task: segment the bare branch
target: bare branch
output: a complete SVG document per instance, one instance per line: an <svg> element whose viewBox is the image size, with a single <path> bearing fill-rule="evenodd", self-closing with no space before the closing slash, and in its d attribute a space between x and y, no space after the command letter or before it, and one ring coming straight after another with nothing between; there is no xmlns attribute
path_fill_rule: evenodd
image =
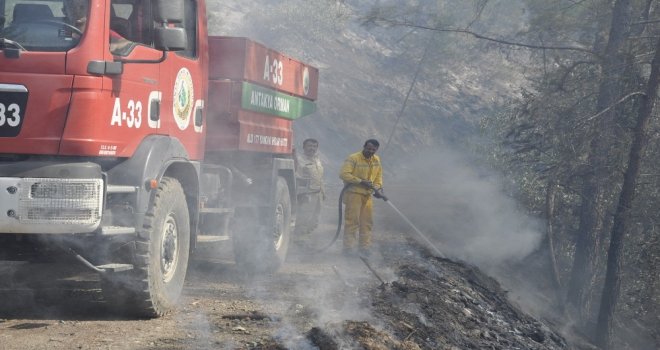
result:
<svg viewBox="0 0 660 350"><path fill-rule="evenodd" d="M619 100L596 114L590 117L585 119L583 122L584 123L591 121L596 118L597 118L610 110L620 104L624 102L630 98L634 96L643 95L646 93L639 91L636 92L633 92L623 97Z"/></svg>
<svg viewBox="0 0 660 350"><path fill-rule="evenodd" d="M388 147L400 120L404 112L411 93L417 81L419 73L423 67L424 62L427 56L428 50L431 45L426 45L422 56L418 64L410 86L408 90L394 125L387 141L381 153L384 153L387 148Z"/></svg>
<svg viewBox="0 0 660 350"><path fill-rule="evenodd" d="M649 24L656 23L660 22L660 19L657 19L653 20L648 20L636 22L631 23L631 25L636 26L634 25L638 25Z"/></svg>
<svg viewBox="0 0 660 350"><path fill-rule="evenodd" d="M530 44L510 41L486 36L466 29L446 28L441 28L433 27L411 23L398 21L386 18L377 17L366 18L366 22L376 22L378 21L386 23L390 25L408 27L434 31L437 32L449 32L467 34L479 39L498 43L511 46L522 47L533 49L558 50L576 51L585 53L596 56L595 52L587 48L575 46L550 46Z"/></svg>
<svg viewBox="0 0 660 350"><path fill-rule="evenodd" d="M480 19L481 15L483 12L488 3L488 0L482 0L477 6L477 12L475 15L475 16L471 22L467 25L465 29L467 30L469 28Z"/></svg>

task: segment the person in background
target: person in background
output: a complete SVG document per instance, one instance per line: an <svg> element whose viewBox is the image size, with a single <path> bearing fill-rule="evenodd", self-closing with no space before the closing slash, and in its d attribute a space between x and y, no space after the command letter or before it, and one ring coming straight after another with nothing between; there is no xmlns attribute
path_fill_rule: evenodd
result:
<svg viewBox="0 0 660 350"><path fill-rule="evenodd" d="M373 202L371 198L372 194L378 198L384 198L382 191L382 168L380 158L375 154L379 147L379 142L374 139L369 139L364 143L362 151L354 153L348 156L342 165L339 176L346 186L343 196L343 203L345 204L344 219L343 255L356 255L356 242L359 247L359 253L363 256L369 256L372 241L373 211Z"/></svg>
<svg viewBox="0 0 660 350"><path fill-rule="evenodd" d="M63 3L62 11L65 16L66 22L77 28L84 33L86 27L89 9L89 0L64 0ZM130 46L132 42L123 37L113 30L111 30L109 39L110 43L110 51L115 54L122 52ZM74 38L79 38L78 33L73 33Z"/></svg>
<svg viewBox="0 0 660 350"><path fill-rule="evenodd" d="M62 4L62 11L65 17L66 22L71 25L77 28L83 33L86 27L89 5L89 0L64 0Z"/></svg>
<svg viewBox="0 0 660 350"><path fill-rule="evenodd" d="M308 138L303 141L303 154L296 153L294 159L296 164L295 169L297 188L297 197L298 207L296 220L295 233L296 237L304 239L304 235L309 235L317 228L321 211L321 203L325 198L325 193L323 177L324 175L324 169L318 154L319 143L316 139Z"/></svg>

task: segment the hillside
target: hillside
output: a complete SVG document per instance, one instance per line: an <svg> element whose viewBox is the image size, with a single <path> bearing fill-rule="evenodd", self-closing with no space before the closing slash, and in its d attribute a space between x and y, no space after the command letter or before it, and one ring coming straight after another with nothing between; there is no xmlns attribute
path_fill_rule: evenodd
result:
<svg viewBox="0 0 660 350"><path fill-rule="evenodd" d="M374 5L378 3L383 7L392 3L398 12L406 2L350 1L313 1L288 1L285 6L276 1L243 2L233 1L211 4L210 28L214 35L247 36L320 67L318 113L295 122L296 146L307 137L318 138L329 190L339 192L341 185L336 173L345 156L360 149L367 137L381 140L380 156L385 166L385 186L396 204L399 193L414 192L414 201L402 203L401 209L445 244L451 256L490 268L521 259L537 247L541 237L539 224L519 213L516 203L502 191L504 179L482 164L474 152L480 142L478 121L495 115L507 98L516 95L525 80L519 62L528 58L525 51L514 51L460 34L429 32L406 27L365 25ZM505 37L526 26L522 21L513 26L505 17L522 13L514 1L508 1L509 8L496 1L490 12L482 14L473 30ZM468 5L444 5L440 21L447 26L459 26L472 21L473 8ZM500 247L502 242L511 242L509 247L495 250L489 249L495 242Z"/></svg>
<svg viewBox="0 0 660 350"><path fill-rule="evenodd" d="M505 51L473 39L467 35L441 34L402 27L385 27L362 25L375 1L333 1L315 0L282 2L272 1L243 2L226 1L209 5L212 14L209 27L213 35L246 36L320 67L319 111L314 115L295 122L297 144L307 137L320 139L322 151L331 168L348 153L358 149L366 138L375 137L384 143L383 155L394 160L400 155L431 147L465 146L466 139L475 133L474 122L493 113L506 97L516 94L523 77L514 58L523 55ZM494 30L503 29L505 35L516 28L502 23ZM458 16L470 9L466 8L448 9ZM497 13L485 22L497 22Z"/></svg>

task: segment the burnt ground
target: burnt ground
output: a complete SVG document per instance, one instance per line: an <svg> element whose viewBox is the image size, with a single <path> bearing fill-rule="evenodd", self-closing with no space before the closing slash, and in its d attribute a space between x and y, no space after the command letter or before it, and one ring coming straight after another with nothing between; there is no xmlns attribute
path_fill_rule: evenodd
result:
<svg viewBox="0 0 660 350"><path fill-rule="evenodd" d="M102 298L95 275L76 268L3 263L0 267L0 349L339 349L569 349L566 341L546 324L527 315L511 302L498 283L468 264L431 256L409 237L409 233L392 230L379 234L376 254L368 259L369 267L360 258L347 258L339 254L339 243L322 253L296 244L287 263L276 275L250 276L236 269L228 249L219 247L222 259L213 258L210 251L191 264L180 308L163 318L148 320L127 319L114 313ZM321 226L313 236L319 241L306 243L313 247L325 245L334 234L335 227L329 223Z"/></svg>

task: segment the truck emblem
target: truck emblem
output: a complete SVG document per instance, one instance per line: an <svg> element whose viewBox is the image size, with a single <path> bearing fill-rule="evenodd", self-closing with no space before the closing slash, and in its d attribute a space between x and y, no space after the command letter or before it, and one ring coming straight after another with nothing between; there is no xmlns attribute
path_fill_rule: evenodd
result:
<svg viewBox="0 0 660 350"><path fill-rule="evenodd" d="M178 126L181 130L185 130L189 126L191 117L192 107L194 99L194 90L192 78L190 71L186 68L181 68L177 74L174 87L173 102L173 110L174 118Z"/></svg>
<svg viewBox="0 0 660 350"><path fill-rule="evenodd" d="M304 67L303 74L303 89L304 95L308 95L309 91L310 83L309 72L307 67Z"/></svg>

